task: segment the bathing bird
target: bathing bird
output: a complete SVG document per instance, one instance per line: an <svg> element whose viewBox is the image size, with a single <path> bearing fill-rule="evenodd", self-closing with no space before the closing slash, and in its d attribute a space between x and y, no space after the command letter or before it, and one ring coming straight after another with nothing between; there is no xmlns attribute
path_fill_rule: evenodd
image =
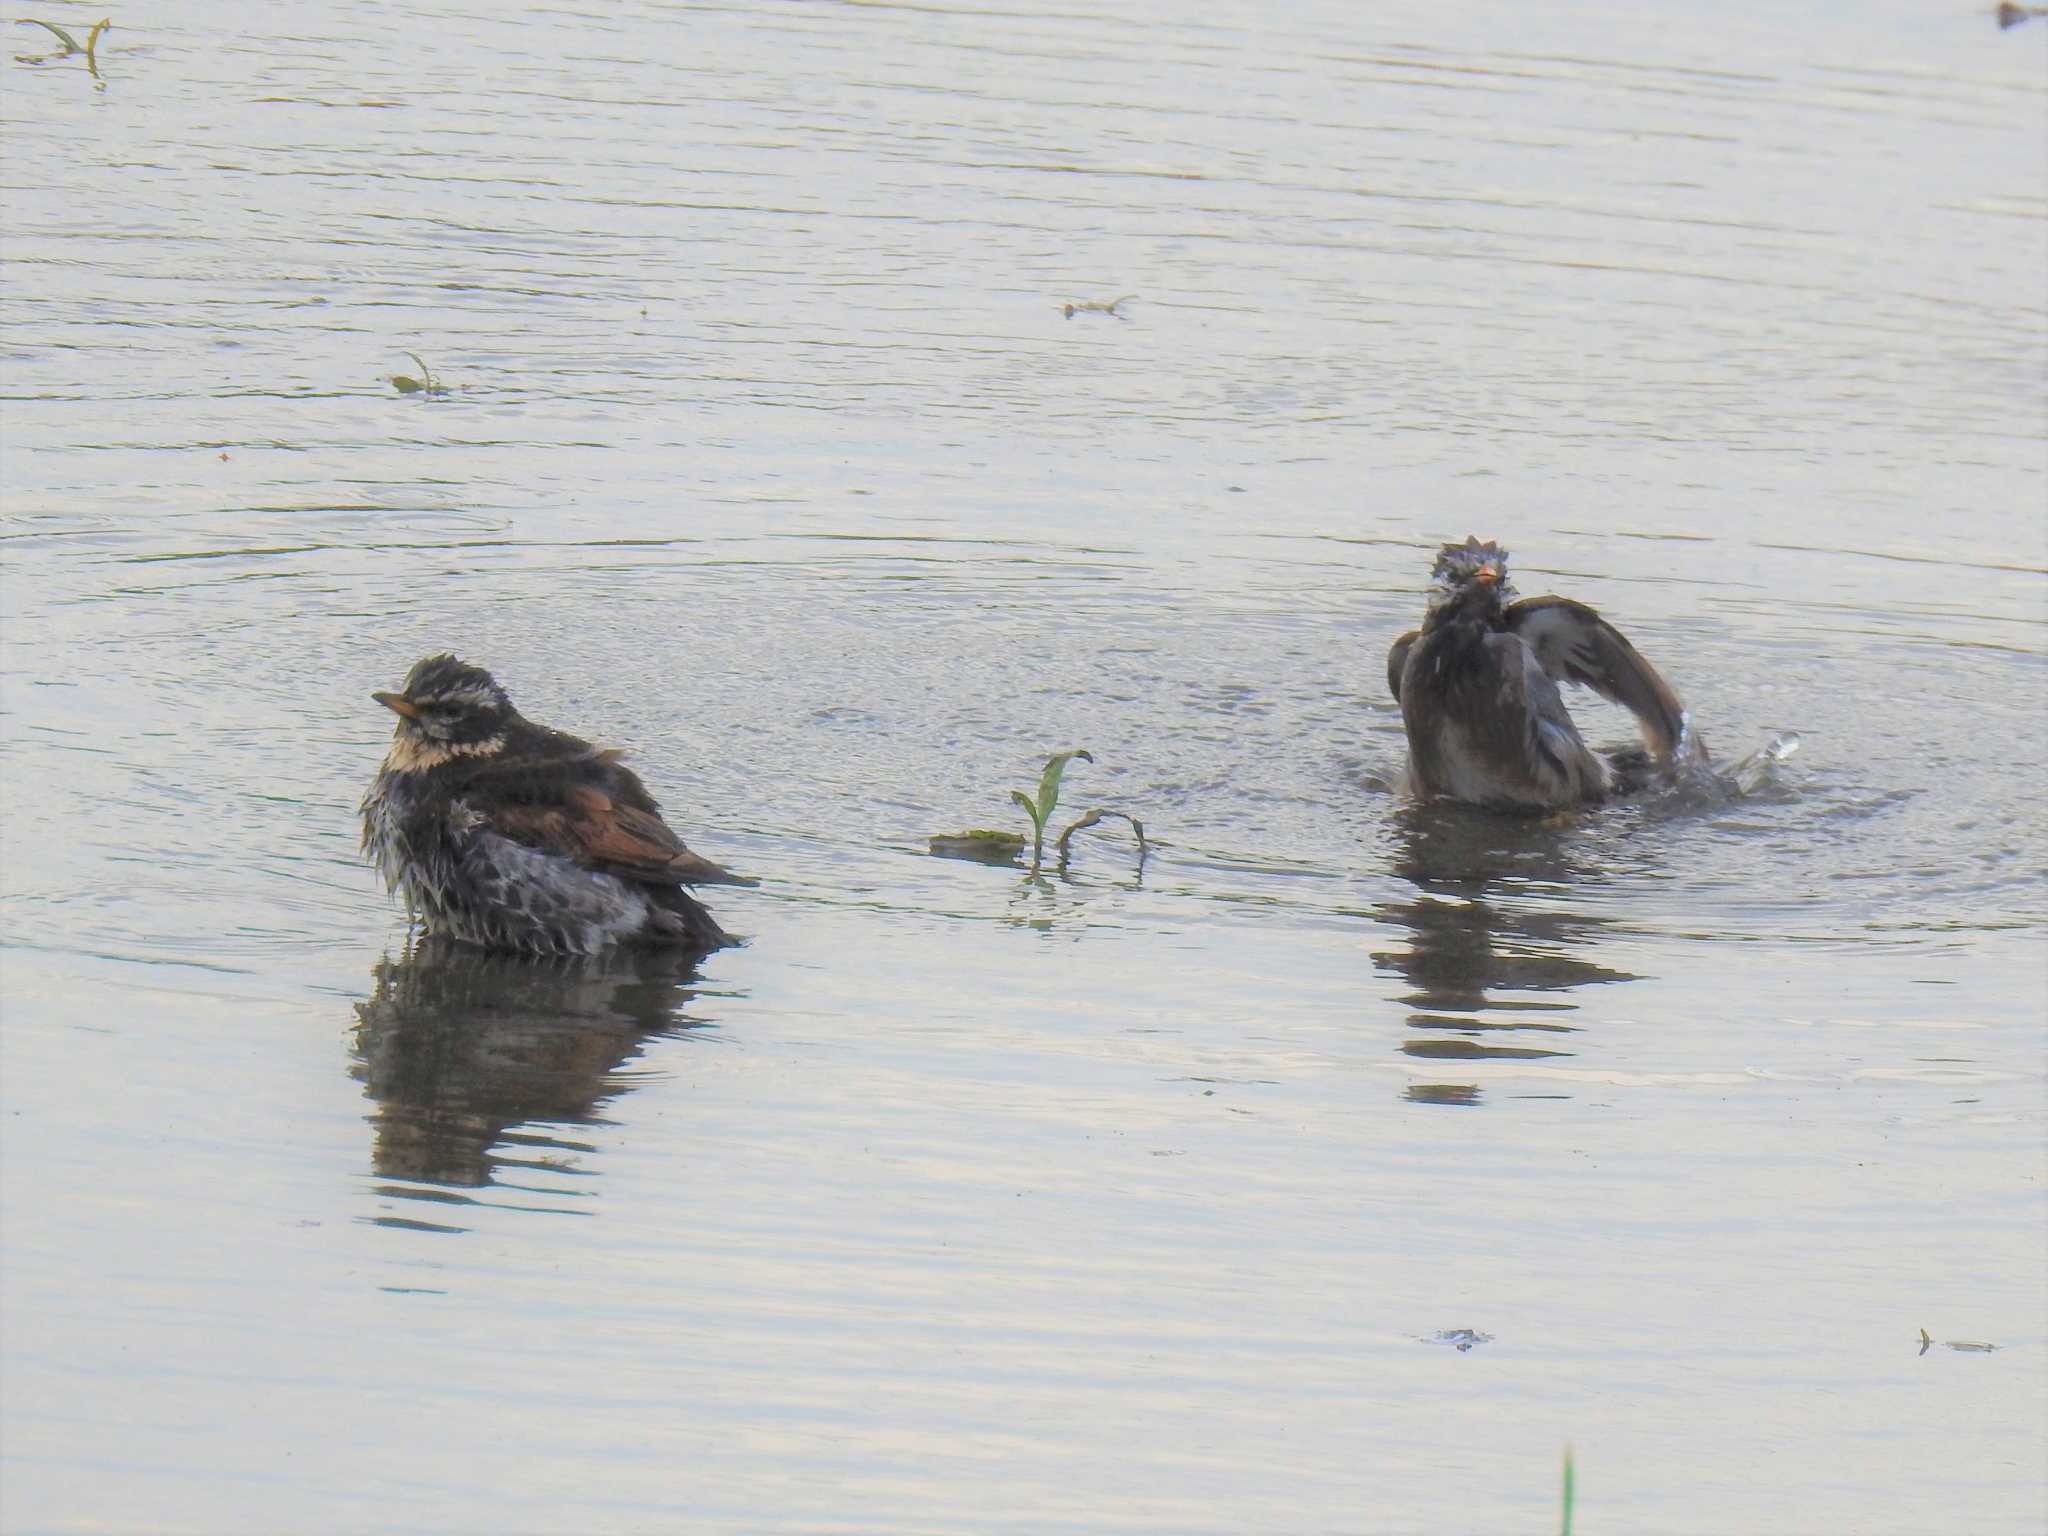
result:
<svg viewBox="0 0 2048 1536"><path fill-rule="evenodd" d="M618 944L650 944L710 950L733 941L684 886L708 883L752 884L691 851L670 829L639 777L621 762L622 753L525 719L489 672L443 653L419 661L399 691L370 695L398 717L390 747L361 806L363 849L430 932L496 950L549 954L590 954Z"/></svg>
<svg viewBox="0 0 2048 1536"><path fill-rule="evenodd" d="M1597 801L1635 789L1704 748L1691 738L1683 705L1674 691L1624 636L1588 605L1553 595L1513 601L1505 548L1473 538L1442 546L1432 570L1435 584L1422 627L1398 637L1387 656L1387 682L1401 708L1408 741L1410 789L1419 794L1518 809L1550 810ZM1582 684L1632 712L1642 732L1645 747L1598 754L1586 745L1564 704L1559 683Z"/></svg>

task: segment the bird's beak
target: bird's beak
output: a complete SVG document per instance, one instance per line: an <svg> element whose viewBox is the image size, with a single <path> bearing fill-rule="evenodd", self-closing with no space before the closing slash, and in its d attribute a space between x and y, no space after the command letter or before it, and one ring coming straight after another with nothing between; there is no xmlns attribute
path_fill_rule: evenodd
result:
<svg viewBox="0 0 2048 1536"><path fill-rule="evenodd" d="M1475 573L1474 580L1483 585L1492 586L1500 580L1500 571L1497 567L1490 565L1483 565Z"/></svg>
<svg viewBox="0 0 2048 1536"><path fill-rule="evenodd" d="M401 694L389 692L372 692L371 697L378 703L407 719L417 719L419 714L417 707Z"/></svg>

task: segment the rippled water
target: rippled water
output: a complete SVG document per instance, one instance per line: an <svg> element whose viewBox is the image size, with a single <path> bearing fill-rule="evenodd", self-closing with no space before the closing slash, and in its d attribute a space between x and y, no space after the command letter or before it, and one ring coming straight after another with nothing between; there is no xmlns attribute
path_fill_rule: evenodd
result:
<svg viewBox="0 0 2048 1536"><path fill-rule="evenodd" d="M317 4L234 18L176 3L104 34L95 59L7 65L4 117L5 980L0 1518L9 1530L1541 1531L1556 1521L1558 1455L1574 1445L1584 1530L2038 1531L2048 1514L2042 1193L2048 438L2048 28L1923 7L1272 7L636 6L528 11ZM762 880L713 904L751 942L702 965L539 966L415 944L355 854L355 806L389 727L367 695L441 647L490 665L534 718L625 743L693 846ZM1595 602L1671 677L1724 765L1787 730L1803 745L1754 795L1680 793L1543 825L1403 806L1384 648L1418 617L1433 544L1476 530L1512 547L1520 586ZM1158 846L1089 833L1059 879L928 857L929 834L1018 820L1006 793L1079 744L1066 804L1136 813ZM449 393L398 395L415 351Z"/></svg>

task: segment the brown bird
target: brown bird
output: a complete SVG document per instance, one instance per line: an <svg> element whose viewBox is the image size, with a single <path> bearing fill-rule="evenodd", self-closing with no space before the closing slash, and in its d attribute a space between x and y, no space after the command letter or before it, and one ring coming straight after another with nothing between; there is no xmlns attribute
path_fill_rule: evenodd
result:
<svg viewBox="0 0 2048 1536"><path fill-rule="evenodd" d="M689 850L668 826L638 776L620 762L622 754L524 719L491 674L443 653L418 662L401 691L370 695L399 717L391 746L362 805L362 847L431 932L493 949L550 954L589 954L623 942L709 949L733 942L685 884L749 883Z"/></svg>
<svg viewBox="0 0 2048 1536"><path fill-rule="evenodd" d="M1505 807L1544 810L1599 800L1640 787L1657 771L1670 771L1683 755L1704 756L1704 747L1691 737L1681 700L1625 637L1585 604L1553 596L1510 602L1506 550L1470 536L1464 544L1444 544L1434 565L1435 590L1422 628L1399 637L1388 654L1388 684L1401 707L1409 743L1411 787L1418 793ZM1642 731L1647 751L1595 752L1585 744L1565 707L1558 683L1581 683L1631 711Z"/></svg>

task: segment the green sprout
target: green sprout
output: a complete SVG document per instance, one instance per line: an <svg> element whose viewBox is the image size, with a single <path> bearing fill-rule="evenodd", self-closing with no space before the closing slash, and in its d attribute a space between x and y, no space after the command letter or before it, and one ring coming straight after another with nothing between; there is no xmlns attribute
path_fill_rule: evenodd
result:
<svg viewBox="0 0 2048 1536"><path fill-rule="evenodd" d="M1092 754L1084 749L1070 749L1050 756L1041 774L1036 798L1022 791L1011 790L1010 798L1022 807L1031 819L1033 827L1032 870L1036 871L1042 863L1044 829L1057 803L1062 777L1069 762L1076 758L1093 763Z"/></svg>
<svg viewBox="0 0 2048 1536"><path fill-rule="evenodd" d="M406 355L411 358L419 369L420 376L415 378L400 374L389 375L389 382L402 394L426 393L431 396L446 394L447 390L416 352L407 351Z"/></svg>
<svg viewBox="0 0 2048 1536"><path fill-rule="evenodd" d="M104 17L92 26L86 44L81 47L69 31L54 23L34 18L19 18L16 24L37 25L53 34L61 46L57 52L43 55L16 55L17 62L36 64L77 54L85 55L89 71L95 80L104 83L97 68L96 57L96 45L101 32L110 28L110 19Z"/></svg>
<svg viewBox="0 0 2048 1536"><path fill-rule="evenodd" d="M1009 798L1024 809L1032 824L1030 873L1036 877L1042 868L1046 831L1058 802L1063 775L1074 758L1094 763L1093 755L1083 748L1054 753L1044 764L1036 795L1012 790ZM936 835L928 839L932 855L1015 866L1020 860L1026 838L1019 832L976 829L961 833ZM1141 870L1149 848L1142 823L1121 811L1095 808L1068 824L1055 840L1057 863L1063 873L1067 866L1073 834L1113 817L1128 823L1137 837Z"/></svg>
<svg viewBox="0 0 2048 1536"><path fill-rule="evenodd" d="M1567 1444L1563 1459L1562 1506L1562 1519L1561 1536L1571 1536L1575 1489L1574 1462L1572 1448Z"/></svg>

